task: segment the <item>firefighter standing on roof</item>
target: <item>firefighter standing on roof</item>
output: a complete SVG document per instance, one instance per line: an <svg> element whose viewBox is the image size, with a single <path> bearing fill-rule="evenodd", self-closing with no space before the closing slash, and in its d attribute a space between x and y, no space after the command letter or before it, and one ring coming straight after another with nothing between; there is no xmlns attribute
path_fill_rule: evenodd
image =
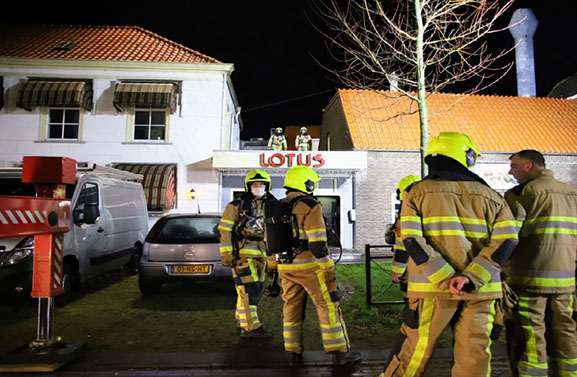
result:
<svg viewBox="0 0 577 377"><path fill-rule="evenodd" d="M270 136L268 144L268 148L274 150L286 150L287 148L287 143L281 127L277 127L271 136Z"/></svg>
<svg viewBox="0 0 577 377"><path fill-rule="evenodd" d="M235 316L241 329L241 338L259 338L272 336L270 332L260 321L257 311L257 306L263 290L267 272L275 268L276 262L269 261L267 266L266 246L264 236L264 204L266 199L273 194L269 192L271 183L269 175L261 170L253 170L246 175L245 182L245 193L239 198L234 200L227 205L223 214L218 228L221 235L220 251L223 265L232 267L233 275L237 293L237 299Z"/></svg>
<svg viewBox="0 0 577 377"><path fill-rule="evenodd" d="M349 351L349 343L344 322L341 315L335 272L335 266L327 246L327 234L321 205L312 195L320 178L309 166L295 166L287 172L284 186L287 190L287 195L282 202L291 204L296 227L295 232L298 236L298 252L287 260L279 259L278 270L282 282L284 307L283 308L283 333L285 350L291 352L291 362L294 367L302 364L304 311L308 293L316 308L321 331L324 352L333 353L333 363L337 365L360 361L360 354L355 351Z"/></svg>
<svg viewBox="0 0 577 377"><path fill-rule="evenodd" d="M523 224L519 237L519 242L508 266L508 281L511 287L519 296L519 302L512 312L512 319L506 321L507 338L513 376L577 376L577 338L575 333L576 325L572 317L575 283L575 267L577 243L577 189L556 180L551 170L546 169L543 154L534 150L523 150L510 157L511 168L509 173L515 177L519 185L506 192L505 197L517 219Z"/></svg>
<svg viewBox="0 0 577 377"><path fill-rule="evenodd" d="M488 376L490 372L490 334L493 323L496 302L502 295L500 272L503 264L508 260L517 240L518 227L506 202L479 177L468 169L475 164L479 150L468 136L454 132L443 132L429 142L425 159L431 173L404 193L401 214L401 238L410 258L407 265L408 286L407 291L408 302L404 312L401 330L402 337L391 352L389 362L381 376L421 376L445 329L452 324L454 335L454 361L452 377Z"/></svg>
<svg viewBox="0 0 577 377"><path fill-rule="evenodd" d="M308 151L311 149L312 139L311 137L308 133L308 131L306 127L301 127L299 133L296 137L295 142L295 146L298 151Z"/></svg>

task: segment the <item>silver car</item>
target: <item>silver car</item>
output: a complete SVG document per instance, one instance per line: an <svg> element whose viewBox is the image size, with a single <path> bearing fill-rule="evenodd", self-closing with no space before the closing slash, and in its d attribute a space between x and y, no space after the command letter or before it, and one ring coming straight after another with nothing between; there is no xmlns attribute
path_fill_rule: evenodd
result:
<svg viewBox="0 0 577 377"><path fill-rule="evenodd" d="M139 271L139 287L142 294L148 294L157 292L162 284L173 280L182 279L210 280L215 279L232 279L232 272L230 267L222 266L219 248L219 235L218 226L221 216L220 214L171 214L162 217L152 227L145 240Z"/></svg>

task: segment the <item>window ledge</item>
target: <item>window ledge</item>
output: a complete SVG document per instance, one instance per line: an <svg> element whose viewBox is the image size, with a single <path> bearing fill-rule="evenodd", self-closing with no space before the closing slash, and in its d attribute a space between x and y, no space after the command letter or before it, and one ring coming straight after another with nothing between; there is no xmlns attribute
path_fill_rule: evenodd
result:
<svg viewBox="0 0 577 377"><path fill-rule="evenodd" d="M74 144L83 144L87 143L85 141L73 140L35 140L34 143L56 143L69 144L67 143Z"/></svg>
<svg viewBox="0 0 577 377"><path fill-rule="evenodd" d="M152 141L148 142L144 141L134 141L130 142L123 142L120 144L125 144L134 145L132 144L141 145L172 145L172 143L170 142L158 142Z"/></svg>

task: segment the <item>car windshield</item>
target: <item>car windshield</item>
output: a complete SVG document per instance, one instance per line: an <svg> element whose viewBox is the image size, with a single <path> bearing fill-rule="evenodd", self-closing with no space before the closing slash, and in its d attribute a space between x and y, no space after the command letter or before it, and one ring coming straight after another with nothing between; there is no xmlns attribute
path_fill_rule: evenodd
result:
<svg viewBox="0 0 577 377"><path fill-rule="evenodd" d="M156 243L219 243L220 234L218 230L218 226L220 221L220 217L177 217L175 218L165 218L161 219L154 225L146 239L147 242Z"/></svg>

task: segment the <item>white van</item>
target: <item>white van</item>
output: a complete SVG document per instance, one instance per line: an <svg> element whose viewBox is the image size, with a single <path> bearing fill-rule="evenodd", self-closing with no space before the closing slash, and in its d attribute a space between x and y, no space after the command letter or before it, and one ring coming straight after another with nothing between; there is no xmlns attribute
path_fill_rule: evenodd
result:
<svg viewBox="0 0 577 377"><path fill-rule="evenodd" d="M91 168L78 168L75 185L68 185L66 197L71 199L71 218L70 231L64 236L64 259L63 294L55 297L56 305L65 305L70 300L72 289L78 288L81 281L107 271L123 268L125 272L134 274L138 272L138 263L142 250L142 245L148 229L148 213L140 175L93 164ZM13 289L26 292L30 292L33 260L34 237L0 239L0 289ZM22 168L0 168L0 195L35 196L35 190L32 184L21 182Z"/></svg>

